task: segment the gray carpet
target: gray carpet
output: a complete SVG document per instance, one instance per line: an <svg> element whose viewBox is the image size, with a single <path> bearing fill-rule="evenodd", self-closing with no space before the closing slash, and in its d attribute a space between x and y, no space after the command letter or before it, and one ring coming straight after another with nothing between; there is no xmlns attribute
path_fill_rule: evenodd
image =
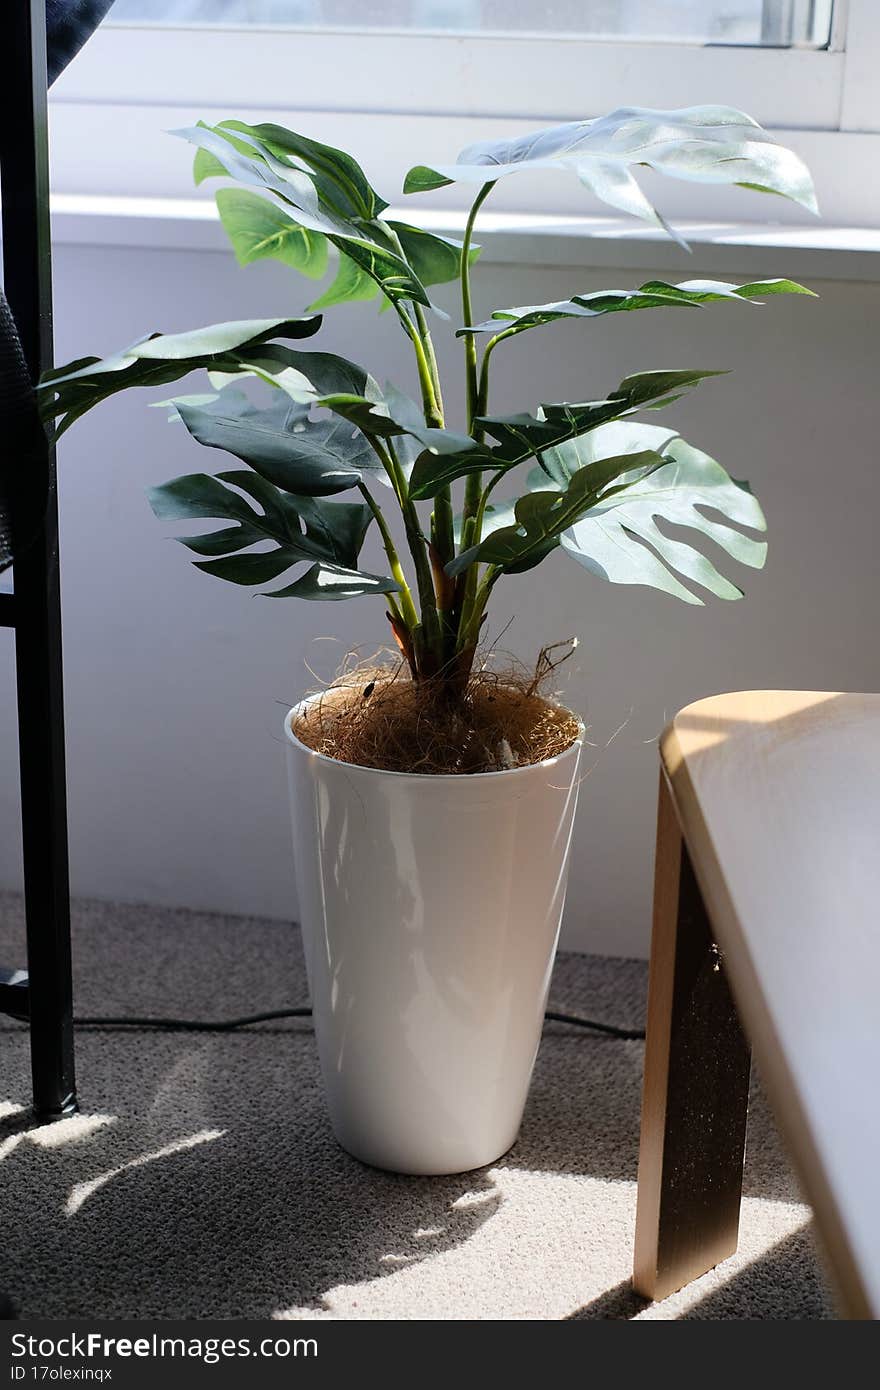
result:
<svg viewBox="0 0 880 1390"><path fill-rule="evenodd" d="M808 1210L801 1203L759 1094L751 1118L740 1253L663 1304L647 1305L632 1295L628 1281L634 1218L642 1044L618 1042L556 1025L547 1026L520 1140L497 1166L461 1177L413 1180L366 1169L337 1148L325 1119L313 1039L307 1022L268 1025L230 1036L78 1031L81 1115L51 1127L27 1127L28 1059L25 1029L3 1021L0 1033L0 1280L27 1317L451 1319L822 1319L832 1313L813 1245ZM303 1003L306 993L298 934L283 923L83 902L74 908L78 1011L222 1016ZM642 962L561 955L551 993L556 1007L635 1026L643 1019L646 971ZM0 894L0 962L23 961L21 901Z"/></svg>

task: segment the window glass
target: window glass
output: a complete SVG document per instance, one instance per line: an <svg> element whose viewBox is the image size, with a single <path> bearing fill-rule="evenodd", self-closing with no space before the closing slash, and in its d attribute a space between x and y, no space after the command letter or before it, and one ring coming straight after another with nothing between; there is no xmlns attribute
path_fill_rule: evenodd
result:
<svg viewBox="0 0 880 1390"><path fill-rule="evenodd" d="M360 29L425 32L562 35L642 41L671 41L778 46L826 46L830 36L833 0L116 0L107 23L160 26L201 25L211 27L274 26L323 29Z"/></svg>

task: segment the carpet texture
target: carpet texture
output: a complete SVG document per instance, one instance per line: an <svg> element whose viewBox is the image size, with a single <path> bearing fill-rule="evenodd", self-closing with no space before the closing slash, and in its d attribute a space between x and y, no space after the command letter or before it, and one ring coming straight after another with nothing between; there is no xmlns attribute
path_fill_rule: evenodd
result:
<svg viewBox="0 0 880 1390"><path fill-rule="evenodd" d="M454 1178L404 1178L365 1168L335 1145L324 1112L314 1041L307 1021L268 1025L228 1036L78 1030L79 1116L38 1129L28 1125L29 1064L25 1029L6 1020L0 1026L0 1281L25 1317L367 1319L822 1319L833 1314L812 1241L809 1209L802 1205L759 1092L753 1095L739 1254L662 1304L647 1305L629 1289L643 1047L548 1024L520 1137L514 1149L492 1168ZM307 1001L299 934L281 923L84 901L74 906L78 1012L216 1017L279 1008ZM554 1007L636 1027L643 1021L646 977L644 963L562 954L550 993ZM0 894L0 962L16 965L24 960L21 902Z"/></svg>

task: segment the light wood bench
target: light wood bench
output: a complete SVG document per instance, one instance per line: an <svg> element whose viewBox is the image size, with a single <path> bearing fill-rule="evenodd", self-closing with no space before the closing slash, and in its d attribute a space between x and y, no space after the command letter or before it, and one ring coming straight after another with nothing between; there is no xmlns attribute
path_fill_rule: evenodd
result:
<svg viewBox="0 0 880 1390"><path fill-rule="evenodd" d="M635 1290L652 1299L661 1299L734 1253L737 1244L751 1041L766 1089L824 1246L844 1317L880 1316L880 695L762 691L718 696L695 703L679 713L663 735L634 1274Z"/></svg>

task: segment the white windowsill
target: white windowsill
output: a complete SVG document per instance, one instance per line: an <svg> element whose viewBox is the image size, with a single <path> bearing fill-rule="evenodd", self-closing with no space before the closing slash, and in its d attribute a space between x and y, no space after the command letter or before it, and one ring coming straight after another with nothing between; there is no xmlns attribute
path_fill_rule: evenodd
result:
<svg viewBox="0 0 880 1390"><path fill-rule="evenodd" d="M660 231L626 219L486 212L481 218L477 234L485 259L498 264L665 270L686 277L696 271L866 281L880 280L880 229L830 226L819 222L802 226L762 223L729 223L677 220L676 227L692 245L690 257ZM231 253L213 202L201 199L149 198L59 194L52 198L53 237L57 244ZM453 237L462 233L466 214L450 210L416 213L409 208L394 211L403 219Z"/></svg>

